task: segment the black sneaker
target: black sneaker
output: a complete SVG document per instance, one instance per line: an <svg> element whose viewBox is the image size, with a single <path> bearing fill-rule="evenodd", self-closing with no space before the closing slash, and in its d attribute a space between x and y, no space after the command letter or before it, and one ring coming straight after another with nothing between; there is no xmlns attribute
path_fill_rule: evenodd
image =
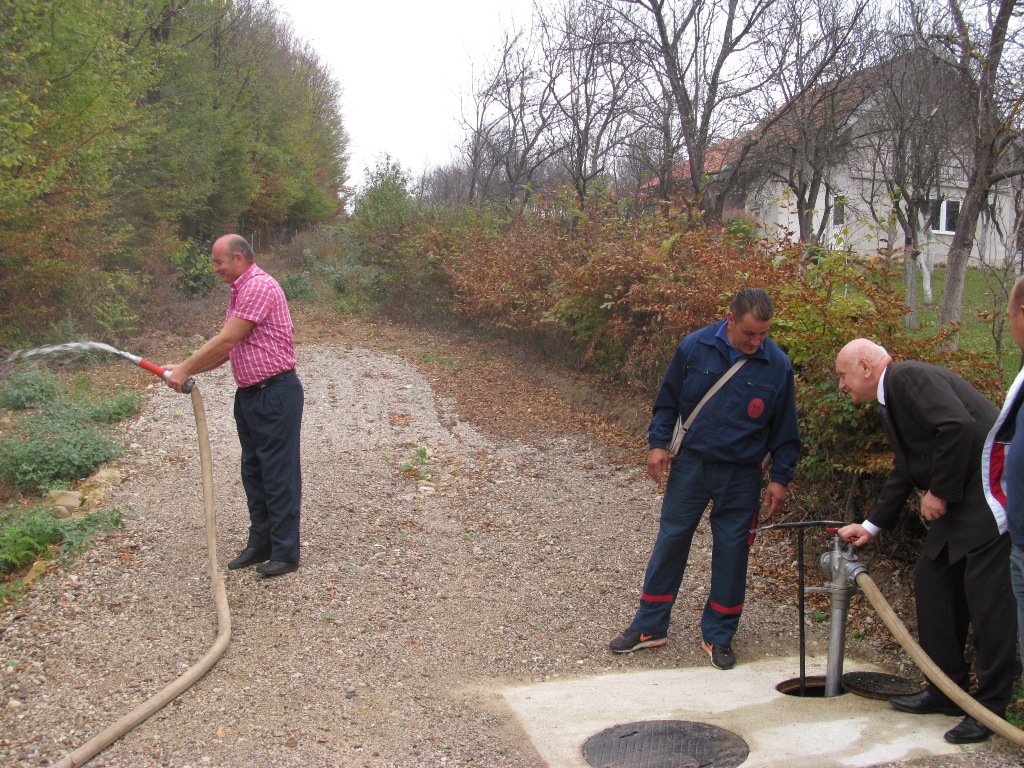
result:
<svg viewBox="0 0 1024 768"><path fill-rule="evenodd" d="M710 656L712 664L715 668L722 670L730 670L735 664L736 658L730 644L711 644L701 640L701 648Z"/></svg>
<svg viewBox="0 0 1024 768"><path fill-rule="evenodd" d="M640 631L630 629L626 629L610 642L610 646L611 650L617 653L629 653L640 649L658 647L667 643L667 637L641 633Z"/></svg>

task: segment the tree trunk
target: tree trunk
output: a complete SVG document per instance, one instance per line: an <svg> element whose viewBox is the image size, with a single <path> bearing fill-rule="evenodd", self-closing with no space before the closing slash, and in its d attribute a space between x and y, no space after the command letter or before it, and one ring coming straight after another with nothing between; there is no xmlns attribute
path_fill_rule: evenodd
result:
<svg viewBox="0 0 1024 768"><path fill-rule="evenodd" d="M974 141L972 168L956 231L947 258L946 280L938 320L943 327L960 322L964 284L980 213L988 197L989 178L997 163L999 150L998 134L1008 126L999 122L1000 118L995 101L995 90L1009 23L1015 10L1016 0L1000 0L996 14L992 21L992 29L987 51L976 51L969 36L970 29L963 19L957 0L950 0L950 6L957 16L962 54L981 57L981 70L974 88L977 99L977 129ZM965 64L961 63L964 73L963 80L969 83L971 76Z"/></svg>
<svg viewBox="0 0 1024 768"><path fill-rule="evenodd" d="M904 277L906 292L905 303L907 311L904 317L904 326L907 331L917 328L918 323L916 312L917 304L917 266L919 255L918 247L911 237L906 237L905 242L904 265Z"/></svg>
<svg viewBox="0 0 1024 768"><path fill-rule="evenodd" d="M920 265L922 273L922 282L924 299L925 305L929 306L933 305L932 269L932 262L930 253L924 253L920 261Z"/></svg>
<svg viewBox="0 0 1024 768"><path fill-rule="evenodd" d="M978 219L986 194L984 179L989 164L983 160L975 165L975 176L981 175L982 179L972 179L961 208L957 227L947 257L947 264L945 280L939 315L939 325L946 326L960 322L965 278L977 228Z"/></svg>

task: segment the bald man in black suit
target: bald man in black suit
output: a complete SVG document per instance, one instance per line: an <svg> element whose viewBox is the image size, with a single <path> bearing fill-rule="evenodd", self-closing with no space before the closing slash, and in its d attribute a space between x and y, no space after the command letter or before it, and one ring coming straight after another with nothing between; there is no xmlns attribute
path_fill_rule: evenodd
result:
<svg viewBox="0 0 1024 768"><path fill-rule="evenodd" d="M848 343L835 360L840 389L855 403L880 401L883 425L895 457L895 465L866 521L839 529L840 537L862 547L880 531L893 528L906 501L916 490L924 491L919 511L929 527L915 573L915 593L920 644L931 659L965 691L970 685L970 668L965 656L968 627L973 625L978 702L1002 718L1009 703L1016 666L1015 602L1009 576L1010 543L1004 515L1000 520L989 507L982 487L981 458L984 443L999 411L964 379L943 368L918 361L894 362L884 348L864 338ZM928 686L919 695L890 698L890 705L899 710L919 714L964 714L936 686ZM944 735L952 744L984 741L992 731L970 716Z"/></svg>

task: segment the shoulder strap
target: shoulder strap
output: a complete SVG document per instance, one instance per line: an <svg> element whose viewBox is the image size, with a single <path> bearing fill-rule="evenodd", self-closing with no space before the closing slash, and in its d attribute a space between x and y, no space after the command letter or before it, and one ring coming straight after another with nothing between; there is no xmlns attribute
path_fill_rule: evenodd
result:
<svg viewBox="0 0 1024 768"><path fill-rule="evenodd" d="M707 392L690 413L687 419L683 425L684 430L688 429L701 409L705 404L744 364L748 358L744 356L739 359L732 367L725 372Z"/></svg>

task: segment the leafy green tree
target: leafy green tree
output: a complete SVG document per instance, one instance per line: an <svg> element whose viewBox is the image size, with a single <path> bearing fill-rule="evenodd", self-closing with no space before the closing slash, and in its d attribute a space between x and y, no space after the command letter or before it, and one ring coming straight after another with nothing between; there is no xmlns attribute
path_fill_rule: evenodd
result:
<svg viewBox="0 0 1024 768"><path fill-rule="evenodd" d="M0 4L0 195L0 282L4 287L4 300L0 302L0 342L6 343L51 324L75 297L104 290L108 283L98 278L108 255L116 251L126 234L123 226L111 223L111 205L106 195L117 175L121 156L131 151L133 129L140 116L136 98L153 83L156 61L150 49L133 46L128 30L145 26L146 9L140 4L108 2L104 0L22 0Z"/></svg>
<svg viewBox="0 0 1024 768"><path fill-rule="evenodd" d="M206 239L230 229L266 229L284 225L296 227L333 216L342 206L346 139L338 108L338 86L310 49L297 40L269 3L250 0L228 4L204 0L190 3L187 14L173 16L166 37L169 46L154 109L154 138L146 155L138 159L139 176L150 181L150 204L162 216L177 222L179 236ZM172 209L160 208L169 185Z"/></svg>
<svg viewBox="0 0 1024 768"><path fill-rule="evenodd" d="M406 229L413 219L415 206L409 191L410 177L398 162L386 155L378 160L374 168L366 170L363 189L355 200L351 228L364 255L374 263L386 263L395 257L405 242Z"/></svg>
<svg viewBox="0 0 1024 768"><path fill-rule="evenodd" d="M298 40L266 0L0 0L0 278L5 290L0 306L0 344L12 345L44 335L59 320L107 336L131 329L151 281L175 270L187 242L203 242L225 231L298 227L335 216L344 206L347 142L338 107L339 86L308 46Z"/></svg>

